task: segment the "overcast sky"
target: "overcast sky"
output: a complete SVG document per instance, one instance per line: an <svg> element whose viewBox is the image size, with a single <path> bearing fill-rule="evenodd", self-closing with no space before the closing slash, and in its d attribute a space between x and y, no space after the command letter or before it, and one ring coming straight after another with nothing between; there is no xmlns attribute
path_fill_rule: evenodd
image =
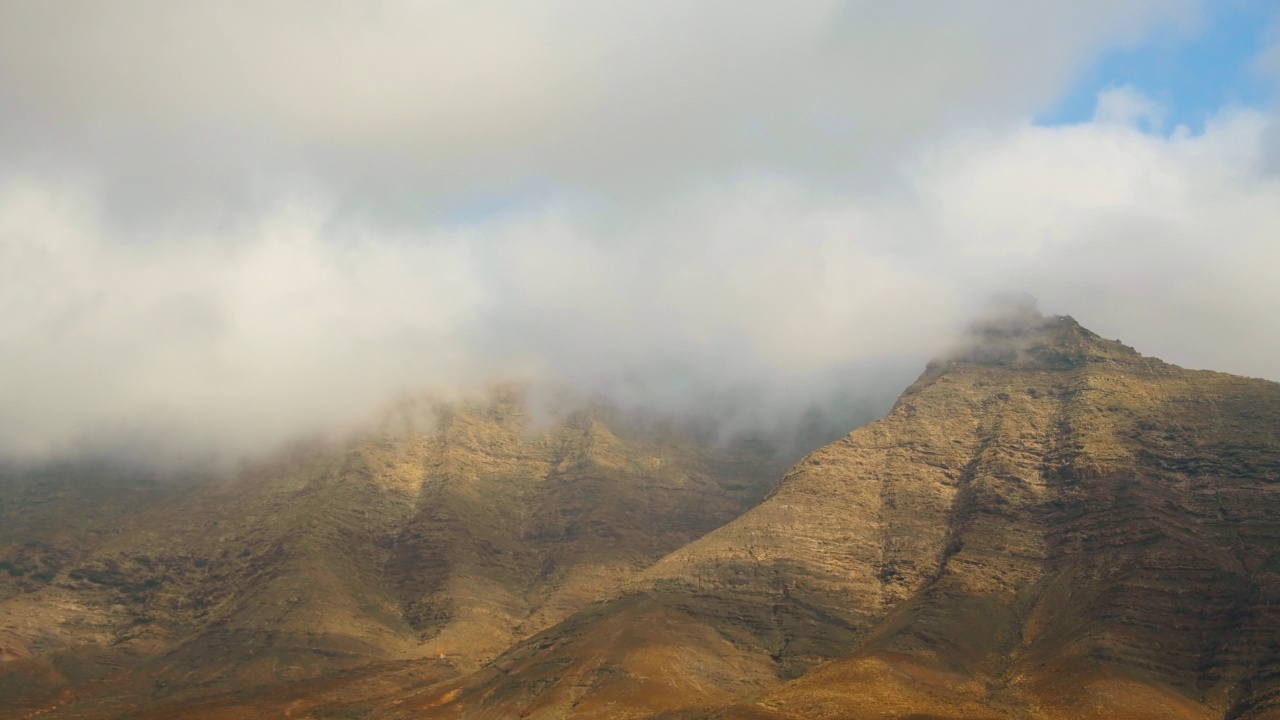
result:
<svg viewBox="0 0 1280 720"><path fill-rule="evenodd" d="M1274 100L1280 81L1280 17L1271 2L1170 0L774 1L402 1L278 0L188 2L0 0L0 457L40 458L88 444L138 443L247 452L350 421L406 388L454 390L514 376L568 384L676 412L715 406L739 426L794 426L816 407L844 423L884 404L996 293L1032 292L1045 312L1071 314L1088 327L1176 363L1280 380L1280 132Z"/></svg>

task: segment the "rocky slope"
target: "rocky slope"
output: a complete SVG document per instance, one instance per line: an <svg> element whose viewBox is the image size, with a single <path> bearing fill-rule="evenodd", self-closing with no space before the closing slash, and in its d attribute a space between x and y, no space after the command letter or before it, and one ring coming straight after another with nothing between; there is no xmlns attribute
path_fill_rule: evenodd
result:
<svg viewBox="0 0 1280 720"><path fill-rule="evenodd" d="M759 507L662 559L615 594L513 648L480 672L398 698L369 717L508 718L1053 718L1280 718L1280 384L1178 368L1097 336L1065 317L1020 316L979 326L963 348L931 364L885 418L805 457Z"/></svg>
<svg viewBox="0 0 1280 720"><path fill-rule="evenodd" d="M548 627L618 587L659 557L738 515L758 501L778 474L768 447L743 441L728 448L667 424L630 422L603 407L574 413L554 422L534 424L517 393L500 391L491 402L400 408L376 431L342 447L300 446L249 467L232 480L165 482L122 471L117 478L86 467L6 472L3 476L0 572L0 717L128 717L145 710L193 718L201 706L220 717L263 717L262 701L287 709L300 695L320 697L327 688L357 684L374 694L472 670L521 639Z"/></svg>
<svg viewBox="0 0 1280 720"><path fill-rule="evenodd" d="M639 718L672 720L1193 718L1235 720L1280 716L1280 384L1178 368L1091 333L1069 318L1022 313L981 324L957 351L930 364L886 416L806 456L760 501L774 471L760 446L714 447L674 427L630 425L607 413L582 413L534 431L515 397L441 412L427 431L399 424L338 450L304 448L249 469L236 482L175 488L123 475L89 498L77 480L10 479L3 509L16 524L7 532L0 620L0 717L97 718Z"/></svg>

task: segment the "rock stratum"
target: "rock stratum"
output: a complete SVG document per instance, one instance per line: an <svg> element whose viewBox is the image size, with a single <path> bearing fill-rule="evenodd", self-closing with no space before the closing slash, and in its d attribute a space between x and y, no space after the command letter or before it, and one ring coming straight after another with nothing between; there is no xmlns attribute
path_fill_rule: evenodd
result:
<svg viewBox="0 0 1280 720"><path fill-rule="evenodd" d="M20 524L5 529L7 574L0 606L0 715L6 717L275 718L638 718L671 720L1196 718L1234 720L1280 718L1280 384L1179 368L1095 335L1069 318L1022 313L978 325L955 352L932 362L885 417L803 457L769 491L767 452L750 444L714 448L678 432L626 434L582 418L531 438L502 406L460 415L432 432L368 440L335 457L304 453L261 467L234 485L176 492L123 477L107 495L138 498L99 503L68 490L74 480L26 479L4 507Z"/></svg>

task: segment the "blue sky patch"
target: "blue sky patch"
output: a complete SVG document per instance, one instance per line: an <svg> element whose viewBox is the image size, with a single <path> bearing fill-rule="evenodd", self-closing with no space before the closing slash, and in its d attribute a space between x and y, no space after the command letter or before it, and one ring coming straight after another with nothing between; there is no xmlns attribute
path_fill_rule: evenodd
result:
<svg viewBox="0 0 1280 720"><path fill-rule="evenodd" d="M1208 119L1224 106L1262 107L1270 102L1275 90L1254 69L1254 59L1265 49L1271 25L1280 17L1275 0L1210 0L1204 6L1204 21L1197 31L1191 33L1171 27L1159 30L1138 47L1113 49L1083 71L1063 99L1036 120L1043 125L1074 124L1092 119L1099 92L1109 88L1129 86L1165 107L1164 130L1169 131L1182 124L1199 133Z"/></svg>

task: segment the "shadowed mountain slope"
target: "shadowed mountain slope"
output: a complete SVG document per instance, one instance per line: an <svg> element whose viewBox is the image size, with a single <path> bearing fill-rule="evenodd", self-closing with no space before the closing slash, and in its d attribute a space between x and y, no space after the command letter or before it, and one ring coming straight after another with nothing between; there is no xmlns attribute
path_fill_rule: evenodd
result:
<svg viewBox="0 0 1280 720"><path fill-rule="evenodd" d="M803 458L759 507L658 561L612 597L521 643L479 673L398 699L371 717L508 718L1094 718L1280 718L1280 384L1178 368L1092 334L1069 318L1022 314L983 324L953 355L933 362L887 416Z"/></svg>

